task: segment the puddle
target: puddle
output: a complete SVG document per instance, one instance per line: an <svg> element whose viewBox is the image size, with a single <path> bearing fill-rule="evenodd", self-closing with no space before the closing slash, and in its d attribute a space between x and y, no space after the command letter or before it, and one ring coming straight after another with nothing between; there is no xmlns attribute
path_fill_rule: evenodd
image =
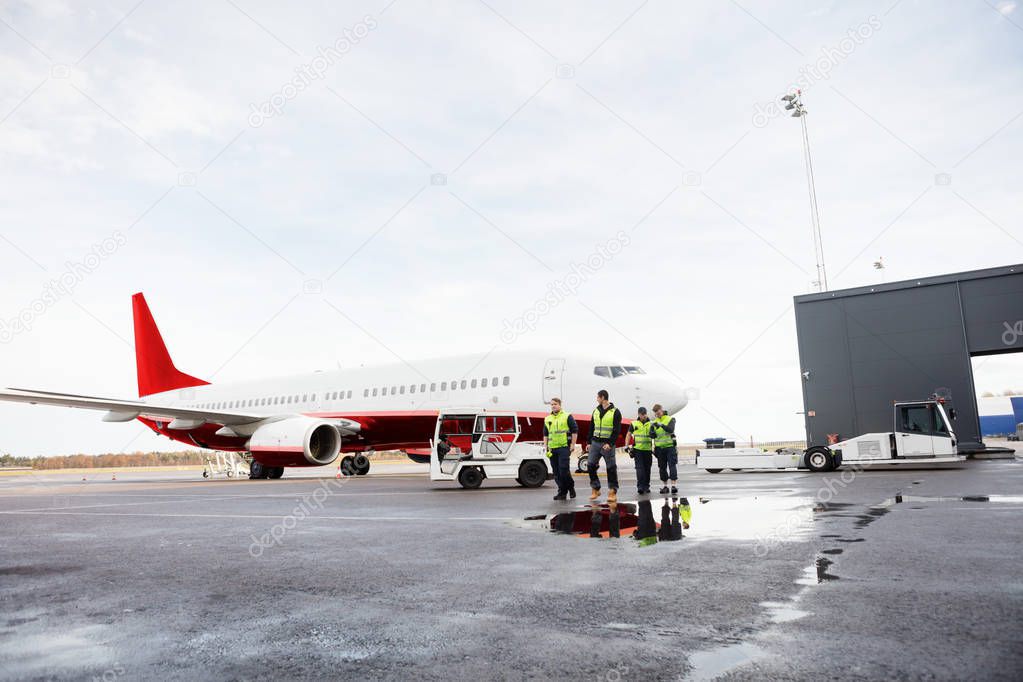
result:
<svg viewBox="0 0 1023 682"><path fill-rule="evenodd" d="M753 661L766 655L766 651L762 648L748 643L739 643L693 654L688 657L692 668L684 679L695 682L714 679L733 669Z"/></svg>
<svg viewBox="0 0 1023 682"><path fill-rule="evenodd" d="M814 563L804 569L804 574L803 578L797 579L796 583L802 585L817 585L840 579L838 577L828 572L829 567L834 563L831 559L821 556L816 559Z"/></svg>
<svg viewBox="0 0 1023 682"><path fill-rule="evenodd" d="M795 608L792 602L778 602L766 601L759 604L767 610L772 623L785 623L797 620L809 615L809 612Z"/></svg>
<svg viewBox="0 0 1023 682"><path fill-rule="evenodd" d="M906 502L914 502L918 503L929 502L942 503L957 502L1019 504L1023 502L1023 496L1005 495L981 495L947 496L920 496L904 495L900 493L878 505L878 508L888 507Z"/></svg>
<svg viewBox="0 0 1023 682"><path fill-rule="evenodd" d="M760 497L736 499L697 498L692 505L687 497L673 497L585 506L567 511L529 516L512 524L520 527L582 537L599 538L632 537L643 546L664 542L678 541L684 538L762 541L765 537L776 538L780 541L800 540L808 536L813 523L813 500L808 497Z"/></svg>

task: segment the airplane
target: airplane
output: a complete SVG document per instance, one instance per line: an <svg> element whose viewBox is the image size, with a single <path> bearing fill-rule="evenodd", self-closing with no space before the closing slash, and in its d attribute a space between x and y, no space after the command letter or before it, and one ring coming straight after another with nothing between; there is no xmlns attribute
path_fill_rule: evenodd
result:
<svg viewBox="0 0 1023 682"><path fill-rule="evenodd" d="M540 440L551 397L559 397L578 422L580 443L586 441L597 391L606 388L628 422L638 406L660 402L670 415L681 411L687 404L687 390L676 382L635 365L568 353L546 353L538 351L494 351L473 364L473 358L458 357L318 372L296 376L213 384L177 370L142 292L132 296L135 349L139 399L118 399L10 387L0 392L0 400L105 411L104 422L141 422L161 436L201 448L244 453L250 457L250 478L281 478L285 468L330 465L346 452L340 464L347 472L363 475L369 472L368 452L399 449L415 462L428 462L430 443L439 413L454 408L513 410L519 415L523 440Z"/></svg>

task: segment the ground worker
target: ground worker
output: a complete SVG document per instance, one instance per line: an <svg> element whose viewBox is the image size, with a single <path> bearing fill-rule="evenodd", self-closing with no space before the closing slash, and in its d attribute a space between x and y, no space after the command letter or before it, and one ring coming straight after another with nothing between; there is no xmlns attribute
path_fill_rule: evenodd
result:
<svg viewBox="0 0 1023 682"><path fill-rule="evenodd" d="M573 417L562 410L562 403L560 398L555 397L550 400L551 412L544 420L544 445L550 458L555 480L558 488L553 500L564 501L569 494L573 500L576 496L575 487L570 464L571 453L576 447L578 432L577 424Z"/></svg>
<svg viewBox="0 0 1023 682"><path fill-rule="evenodd" d="M646 407L639 407L637 412L638 416L637 420L631 423L625 444L629 447L629 455L634 459L637 477L637 492L641 495L650 493L650 480L653 458L653 451L651 429L652 425L648 417Z"/></svg>
<svg viewBox="0 0 1023 682"><path fill-rule="evenodd" d="M666 414L660 404L655 404L653 408L654 416L653 425L654 443L654 453L658 463L660 479L662 483L660 494L669 494L668 480L671 482L670 493L677 494L677 469L678 457L675 433L675 419Z"/></svg>
<svg viewBox="0 0 1023 682"><path fill-rule="evenodd" d="M601 486L597 471L602 456L606 462L609 493L607 499L609 503L617 501L618 480L615 453L617 441L621 428L621 413L609 400L609 393L605 390L600 390L597 395L598 404L592 414L592 418L588 456L588 471L592 490L590 500L594 501L599 498Z"/></svg>

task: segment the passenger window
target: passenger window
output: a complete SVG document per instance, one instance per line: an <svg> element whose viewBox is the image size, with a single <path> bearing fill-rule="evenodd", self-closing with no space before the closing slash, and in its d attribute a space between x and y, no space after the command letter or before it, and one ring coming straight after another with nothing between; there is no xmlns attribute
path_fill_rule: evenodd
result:
<svg viewBox="0 0 1023 682"><path fill-rule="evenodd" d="M430 384L430 391L431 393L436 392L437 388L435 387L437 386L435 382Z"/></svg>
<svg viewBox="0 0 1023 682"><path fill-rule="evenodd" d="M364 389L364 398L369 397L369 389L367 388L368 389Z"/></svg>
<svg viewBox="0 0 1023 682"><path fill-rule="evenodd" d="M488 386L488 379L484 377L481 381L481 387L483 388L487 388Z"/></svg>
<svg viewBox="0 0 1023 682"><path fill-rule="evenodd" d="M420 391L421 393L425 393L426 391L426 384L424 383L420 385Z"/></svg>
<svg viewBox="0 0 1023 682"><path fill-rule="evenodd" d="M350 399L352 398L352 392L350 389L347 393L347 398Z"/></svg>
<svg viewBox="0 0 1023 682"><path fill-rule="evenodd" d="M391 388L391 395L396 395L397 393L397 387L393 386Z"/></svg>
<svg viewBox="0 0 1023 682"><path fill-rule="evenodd" d="M463 379L464 380L461 380L460 388L463 390L465 390L467 386L467 380Z"/></svg>
<svg viewBox="0 0 1023 682"><path fill-rule="evenodd" d="M376 397L378 394L378 390L377 388L373 388L372 393L373 397Z"/></svg>
<svg viewBox="0 0 1023 682"><path fill-rule="evenodd" d="M498 387L499 381L498 377L494 377L493 376L491 385L494 387Z"/></svg>
<svg viewBox="0 0 1023 682"><path fill-rule="evenodd" d="M406 386L402 385L398 388L400 388L399 393L403 395L405 394L405 387ZM392 390L392 395L393 393L393 388Z"/></svg>
<svg viewBox="0 0 1023 682"><path fill-rule="evenodd" d="M626 373L625 369L620 366L611 366L610 369L612 374L612 378L617 378L625 375Z"/></svg>
<svg viewBox="0 0 1023 682"><path fill-rule="evenodd" d="M476 387L477 389L477 379L473 379L471 382L471 388L475 389Z"/></svg>
<svg viewBox="0 0 1023 682"><path fill-rule="evenodd" d="M605 366L598 366L594 368L594 374L597 376L609 378L611 377L611 374L609 368Z"/></svg>
<svg viewBox="0 0 1023 682"><path fill-rule="evenodd" d="M509 386L510 382L510 378L509 376L505 376L503 379L503 385L505 386Z"/></svg>
<svg viewBox="0 0 1023 682"><path fill-rule="evenodd" d="M413 394L416 392L416 384L415 386L414 384L409 387L409 392Z"/></svg>
<svg viewBox="0 0 1023 682"><path fill-rule="evenodd" d="M625 369L628 374L641 374L639 375L645 374L645 371L641 368L637 366L626 366Z"/></svg>
<svg viewBox="0 0 1023 682"><path fill-rule="evenodd" d="M447 391L447 382L442 382L441 385L441 390L442 392Z"/></svg>

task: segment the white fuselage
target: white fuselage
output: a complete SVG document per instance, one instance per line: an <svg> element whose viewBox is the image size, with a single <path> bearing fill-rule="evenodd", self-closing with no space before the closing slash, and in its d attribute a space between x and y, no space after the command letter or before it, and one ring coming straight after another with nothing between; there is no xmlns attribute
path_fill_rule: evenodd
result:
<svg viewBox="0 0 1023 682"><path fill-rule="evenodd" d="M662 375L644 372L634 365L619 364L605 358L593 359L536 352L495 352L480 359L461 357L424 360L408 363L325 371L296 376L213 384L155 394L144 400L164 405L240 411L264 416L288 412L366 415L443 410L454 407L472 407L533 412L546 412L551 397L562 397L564 409L577 414L588 414L594 407L597 390L605 389L627 419L635 416L636 408L661 403L669 413L675 413L687 406L686 388Z"/></svg>

